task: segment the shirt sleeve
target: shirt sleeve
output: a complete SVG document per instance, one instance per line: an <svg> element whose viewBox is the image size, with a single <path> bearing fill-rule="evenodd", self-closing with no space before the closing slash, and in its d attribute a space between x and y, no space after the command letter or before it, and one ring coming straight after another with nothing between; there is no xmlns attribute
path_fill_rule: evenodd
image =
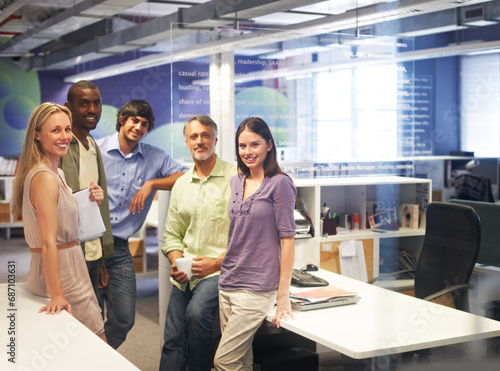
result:
<svg viewBox="0 0 500 371"><path fill-rule="evenodd" d="M177 172L187 172L188 170L189 169L178 162L174 160L168 155L162 151L164 156L159 175L158 177L161 178L167 177Z"/></svg>
<svg viewBox="0 0 500 371"><path fill-rule="evenodd" d="M294 211L295 205L296 189L290 177L282 175L276 185L276 189L274 193L273 200L274 213L275 215L278 232L280 238L295 236L295 226Z"/></svg>
<svg viewBox="0 0 500 371"><path fill-rule="evenodd" d="M187 227L183 222L178 212L177 203L178 195L176 191L176 187L174 186L171 194L167 216L164 234L164 246L162 247L162 251L165 256L171 251L176 250L183 252L186 247L183 242Z"/></svg>

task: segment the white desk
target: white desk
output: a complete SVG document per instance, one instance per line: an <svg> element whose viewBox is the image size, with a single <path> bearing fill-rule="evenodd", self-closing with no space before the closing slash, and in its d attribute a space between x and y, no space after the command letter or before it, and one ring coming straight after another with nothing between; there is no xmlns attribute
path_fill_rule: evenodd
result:
<svg viewBox="0 0 500 371"><path fill-rule="evenodd" d="M53 371L64 370L78 371L99 370L139 370L134 365L105 343L82 324L65 311L58 315L38 314L38 310L49 300L30 294L25 283L16 283L15 288L16 292L15 311L11 311L8 305L7 284L0 284L0 342L2 346L0 360L0 370L49 370ZM8 356L10 337L8 333L11 323L6 317L14 312L16 318L15 327L15 344L16 364L8 363Z"/></svg>
<svg viewBox="0 0 500 371"><path fill-rule="evenodd" d="M302 312L294 311L295 318L282 323L282 327L346 355L352 358L361 359L447 345L500 336L500 322L446 307L368 284L321 269L317 274L332 284L349 291L356 291L362 299L356 304ZM267 320L271 321L274 310L267 316ZM294 292L308 288L293 288Z"/></svg>

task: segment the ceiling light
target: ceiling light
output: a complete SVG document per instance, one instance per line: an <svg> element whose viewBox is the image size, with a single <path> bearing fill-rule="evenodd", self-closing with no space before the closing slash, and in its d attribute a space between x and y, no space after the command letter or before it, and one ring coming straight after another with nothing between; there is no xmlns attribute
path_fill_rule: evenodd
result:
<svg viewBox="0 0 500 371"><path fill-rule="evenodd" d="M492 25L498 23L495 21L486 19L484 4L480 4L482 5L464 7L460 8L460 17L461 21L460 23L467 26L480 27Z"/></svg>
<svg viewBox="0 0 500 371"><path fill-rule="evenodd" d="M464 25L469 26L476 27L480 27L492 25L496 24L498 22L490 20L480 19L481 20L463 22Z"/></svg>
<svg viewBox="0 0 500 371"><path fill-rule="evenodd" d="M449 32L464 29L468 28L467 27L463 25L445 25L447 26L443 26L423 29L412 31L405 32L398 34L398 36L403 37L416 37L435 34Z"/></svg>

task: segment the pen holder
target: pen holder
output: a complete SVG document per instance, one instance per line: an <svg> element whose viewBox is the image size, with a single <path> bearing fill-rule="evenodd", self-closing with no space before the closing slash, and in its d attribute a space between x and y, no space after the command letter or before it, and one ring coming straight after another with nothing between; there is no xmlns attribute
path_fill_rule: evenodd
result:
<svg viewBox="0 0 500 371"><path fill-rule="evenodd" d="M336 235L337 233L337 219L335 218L325 218L323 221L323 235Z"/></svg>

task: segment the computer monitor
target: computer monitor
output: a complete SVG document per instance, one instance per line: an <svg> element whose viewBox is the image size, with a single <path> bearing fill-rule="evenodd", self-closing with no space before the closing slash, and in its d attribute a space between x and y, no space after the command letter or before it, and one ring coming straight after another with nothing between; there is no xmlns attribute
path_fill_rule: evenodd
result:
<svg viewBox="0 0 500 371"><path fill-rule="evenodd" d="M472 207L477 213L480 219L481 225L481 240L480 249L477 261L478 264L481 264L500 267L500 205L487 202L474 201L455 199L451 199L449 203L453 203L465 205Z"/></svg>

